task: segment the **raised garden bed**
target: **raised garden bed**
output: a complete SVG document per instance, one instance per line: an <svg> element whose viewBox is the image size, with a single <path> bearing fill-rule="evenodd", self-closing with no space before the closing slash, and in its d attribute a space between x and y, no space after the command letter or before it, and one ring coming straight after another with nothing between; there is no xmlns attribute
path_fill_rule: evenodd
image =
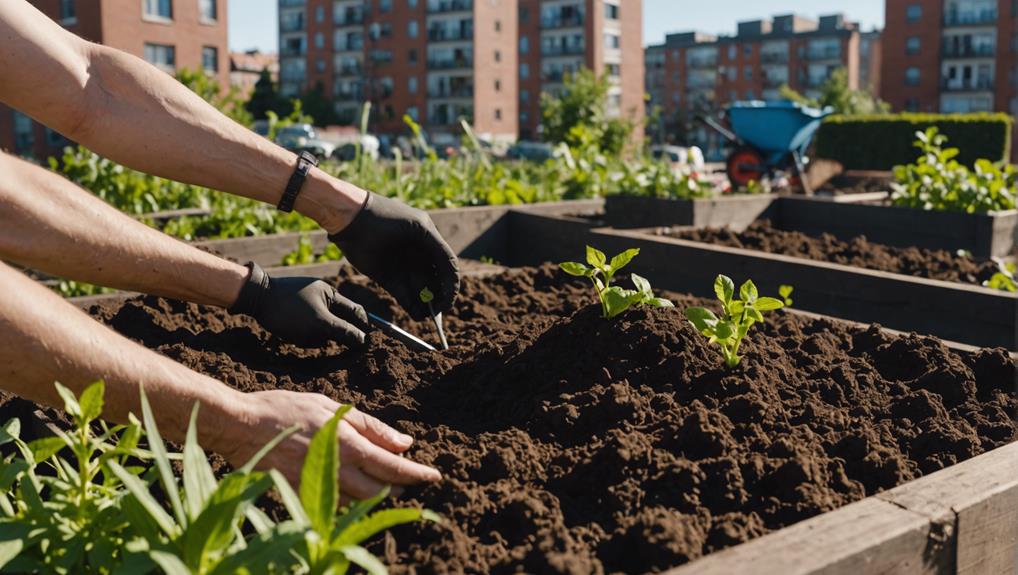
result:
<svg viewBox="0 0 1018 575"><path fill-rule="evenodd" d="M622 229L674 225L685 225L701 227L728 227L741 228L767 213L777 196L776 194L757 194L755 195L733 195L710 198L682 199L672 199L627 195L612 195L605 198L605 223L610 226Z"/></svg>
<svg viewBox="0 0 1018 575"><path fill-rule="evenodd" d="M712 303L669 293L680 309L633 310L611 321L600 318L587 285L546 267L465 280L461 298L446 320L453 349L443 354L417 354L375 332L363 353L336 347L308 351L279 343L247 319L193 305L149 298L95 307L93 315L145 345L241 389L287 388L320 392L356 404L418 437L412 456L440 467L447 479L441 484L409 490L407 497L446 516L446 526L402 528L376 549L401 572L495 572L639 573L673 567L838 508L1009 443L1015 436L1014 364L1005 350L957 351L929 338L894 336L880 330L780 311L750 333L743 364L733 372L722 368L719 354L681 318L682 307ZM423 334L432 336L430 325L410 323L386 295L346 272L339 282L341 292ZM734 572L750 569L750 563L739 563Z"/></svg>

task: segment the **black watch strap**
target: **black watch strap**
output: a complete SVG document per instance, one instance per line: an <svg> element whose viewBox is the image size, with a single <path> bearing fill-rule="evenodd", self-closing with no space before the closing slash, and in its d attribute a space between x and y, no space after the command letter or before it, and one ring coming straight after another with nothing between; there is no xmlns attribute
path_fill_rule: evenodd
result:
<svg viewBox="0 0 1018 575"><path fill-rule="evenodd" d="M277 206L278 210L284 212L292 212L295 202L312 167L317 166L318 162L317 158L312 154L306 151L302 151L299 155L295 169L288 182L284 192Z"/></svg>

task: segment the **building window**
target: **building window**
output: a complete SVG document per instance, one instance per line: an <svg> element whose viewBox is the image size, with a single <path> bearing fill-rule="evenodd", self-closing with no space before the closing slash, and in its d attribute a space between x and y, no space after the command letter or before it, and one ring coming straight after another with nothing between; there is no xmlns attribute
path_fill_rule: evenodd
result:
<svg viewBox="0 0 1018 575"><path fill-rule="evenodd" d="M494 55L495 62L501 62L501 54L499 50L495 50Z"/></svg>
<svg viewBox="0 0 1018 575"><path fill-rule="evenodd" d="M519 54L529 54L529 37L525 36L521 36L519 40Z"/></svg>
<svg viewBox="0 0 1018 575"><path fill-rule="evenodd" d="M753 79L753 70L752 66L745 66L744 69L743 73L744 77L745 80L750 81Z"/></svg>
<svg viewBox="0 0 1018 575"><path fill-rule="evenodd" d="M173 16L172 0L143 0L143 17L153 19L162 19L171 20Z"/></svg>
<svg viewBox="0 0 1018 575"><path fill-rule="evenodd" d="M920 83L920 69L917 67L908 67L905 72L905 84L911 86L918 86Z"/></svg>
<svg viewBox="0 0 1018 575"><path fill-rule="evenodd" d="M417 38L419 33L419 25L416 20L412 20L408 22L408 36L411 38Z"/></svg>
<svg viewBox="0 0 1018 575"><path fill-rule="evenodd" d="M391 12L392 8L392 0L379 0L379 11L383 13Z"/></svg>
<svg viewBox="0 0 1018 575"><path fill-rule="evenodd" d="M218 60L218 49L215 47L206 46L202 48L202 66L205 71L211 73L217 73L219 69Z"/></svg>
<svg viewBox="0 0 1018 575"><path fill-rule="evenodd" d="M416 8L418 4L417 0L407 0L407 3L408 9L414 9Z"/></svg>
<svg viewBox="0 0 1018 575"><path fill-rule="evenodd" d="M175 57L175 47L171 45L167 45L146 43L144 46L144 59L150 63L167 71L173 72L176 70Z"/></svg>
<svg viewBox="0 0 1018 575"><path fill-rule="evenodd" d="M519 7L519 22L524 23L528 22L529 18L529 8L525 7Z"/></svg>
<svg viewBox="0 0 1018 575"><path fill-rule="evenodd" d="M419 114L417 106L411 106L407 108L406 113L411 119L415 121L419 121Z"/></svg>
<svg viewBox="0 0 1018 575"><path fill-rule="evenodd" d="M324 49L325 40L323 32L317 32L314 37L314 44L317 49Z"/></svg>
<svg viewBox="0 0 1018 575"><path fill-rule="evenodd" d="M76 0L60 0L60 21L62 24L69 25L77 23L76 8Z"/></svg>
<svg viewBox="0 0 1018 575"><path fill-rule="evenodd" d="M501 22L500 20L496 20L495 23L495 31L497 32L501 32Z"/></svg>
<svg viewBox="0 0 1018 575"><path fill-rule="evenodd" d="M501 121L502 117L502 113L500 108L496 108L495 111L495 120L497 121Z"/></svg>
<svg viewBox="0 0 1018 575"><path fill-rule="evenodd" d="M754 46L751 44L745 44L743 47L743 54L748 57L752 56L754 52Z"/></svg>
<svg viewBox="0 0 1018 575"><path fill-rule="evenodd" d="M408 78L408 92L411 94L416 94L418 89L418 81L417 77L412 76Z"/></svg>
<svg viewBox="0 0 1018 575"><path fill-rule="evenodd" d="M620 16L620 6L606 3L605 5L606 13L605 11L606 19L611 20L618 20Z"/></svg>
<svg viewBox="0 0 1018 575"><path fill-rule="evenodd" d="M905 102L904 107L906 111L911 112L918 112L920 108L918 99L914 98L908 98Z"/></svg>
<svg viewBox="0 0 1018 575"><path fill-rule="evenodd" d="M526 124L529 120L529 115L527 111L521 111L519 115L520 121L520 122Z"/></svg>
<svg viewBox="0 0 1018 575"><path fill-rule="evenodd" d="M525 79L529 78L529 66L526 62L522 64L520 64L519 73L520 78Z"/></svg>
<svg viewBox="0 0 1018 575"><path fill-rule="evenodd" d="M316 63L316 69L318 73L324 73L326 69L326 61L322 58L317 58Z"/></svg>
<svg viewBox="0 0 1018 575"><path fill-rule="evenodd" d="M494 84L496 93L501 91L501 81L497 79L496 79Z"/></svg>
<svg viewBox="0 0 1018 575"><path fill-rule="evenodd" d="M206 22L214 22L218 20L218 13L217 0L199 0L199 16L201 21Z"/></svg>
<svg viewBox="0 0 1018 575"><path fill-rule="evenodd" d="M524 90L520 90L520 91L519 98L520 96L520 101L525 103L529 101L529 90L523 89Z"/></svg>
<svg viewBox="0 0 1018 575"><path fill-rule="evenodd" d="M920 4L909 4L906 8L906 20L909 22L917 22L921 19L922 13L922 8Z"/></svg>
<svg viewBox="0 0 1018 575"><path fill-rule="evenodd" d="M605 42L606 48L616 50L620 49L621 42L621 38L618 34L606 33L605 36Z"/></svg>
<svg viewBox="0 0 1018 575"><path fill-rule="evenodd" d="M921 48L921 44L920 37L916 36L911 36L906 39L906 54L912 55L919 54Z"/></svg>
<svg viewBox="0 0 1018 575"><path fill-rule="evenodd" d="M408 62L411 64L416 64L417 62L418 57L416 49L410 49L408 52Z"/></svg>
<svg viewBox="0 0 1018 575"><path fill-rule="evenodd" d="M315 8L315 18L316 22L320 23L324 21L325 17L324 8L325 7L320 5Z"/></svg>
<svg viewBox="0 0 1018 575"><path fill-rule="evenodd" d="M32 149L34 146L34 138L33 123L30 117L17 111L12 111L13 115L14 145L14 151L20 155L32 155Z"/></svg>

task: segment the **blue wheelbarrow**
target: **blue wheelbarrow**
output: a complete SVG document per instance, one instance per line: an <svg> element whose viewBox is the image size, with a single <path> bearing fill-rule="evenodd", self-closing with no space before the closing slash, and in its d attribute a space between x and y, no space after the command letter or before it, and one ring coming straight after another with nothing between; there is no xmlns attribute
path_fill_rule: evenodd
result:
<svg viewBox="0 0 1018 575"><path fill-rule="evenodd" d="M811 193L806 176L806 165L808 161L805 154L822 121L834 111L829 108L821 110L790 102L741 101L731 104L726 110L731 130L712 118L704 117L703 121L733 144L734 148L727 158L726 171L733 188L745 186L754 180L758 181L778 170L787 170L794 168L807 194Z"/></svg>

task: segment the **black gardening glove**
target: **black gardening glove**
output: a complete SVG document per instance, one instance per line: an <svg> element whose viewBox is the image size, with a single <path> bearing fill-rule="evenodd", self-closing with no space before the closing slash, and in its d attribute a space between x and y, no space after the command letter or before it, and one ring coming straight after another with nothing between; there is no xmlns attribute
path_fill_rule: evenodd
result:
<svg viewBox="0 0 1018 575"><path fill-rule="evenodd" d="M232 313L242 313L254 317L262 327L278 337L304 347L320 347L333 340L352 347L364 344L366 331L371 329L364 308L338 293L335 288L321 280L303 277L281 278L271 278L254 262L247 264L251 273L234 305L228 309Z"/></svg>
<svg viewBox="0 0 1018 575"><path fill-rule="evenodd" d="M422 289L427 288L435 295L431 304L435 313L440 313L450 308L458 291L460 278L457 257L441 236L427 213L395 200L370 193L362 210L346 228L329 237L341 250L351 264L380 285L391 294L413 319L420 320L430 317L429 306L420 299Z"/></svg>

